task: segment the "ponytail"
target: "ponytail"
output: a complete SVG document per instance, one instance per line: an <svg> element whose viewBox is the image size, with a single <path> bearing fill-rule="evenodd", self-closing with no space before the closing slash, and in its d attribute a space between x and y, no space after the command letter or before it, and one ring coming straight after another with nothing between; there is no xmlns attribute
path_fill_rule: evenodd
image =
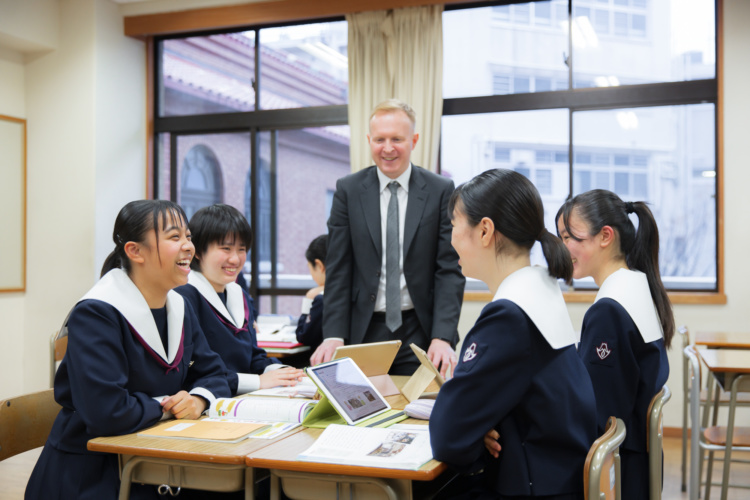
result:
<svg viewBox="0 0 750 500"><path fill-rule="evenodd" d="M569 251L562 241L551 233L546 228L539 234L539 239L542 249L543 254L548 265L549 274L554 277L559 279L563 279L567 284L571 284L573 272L573 263Z"/></svg>
<svg viewBox="0 0 750 500"><path fill-rule="evenodd" d="M496 230L520 247L529 251L536 241L540 241L543 253L547 261L549 274L553 277L563 279L569 283L572 277L573 267L569 252L563 243L552 235L544 226L544 210L541 198L535 186L524 176L512 170L494 169L484 172L458 187L451 196L448 207L449 215L452 219L455 206L460 202L462 211L471 225L476 226L485 216L492 220Z"/></svg>
<svg viewBox="0 0 750 500"><path fill-rule="evenodd" d="M115 248L107 257L105 260L101 270L100 277L102 277L110 271L114 269L123 267L123 259L118 248Z"/></svg>
<svg viewBox="0 0 750 500"><path fill-rule="evenodd" d="M659 239L658 228L652 213L645 202L623 202L616 194L605 190L597 189L580 194L566 202L557 213L556 220L562 219L563 224L572 239L582 241L571 232L569 225L569 216L574 209L577 215L587 223L591 237L598 234L604 226L611 226L619 235L620 251L629 268L643 272L647 277L650 293L658 313L664 336L665 346L670 347L675 328L671 304L661 278L659 268ZM634 212L639 220L637 231L628 215Z"/></svg>

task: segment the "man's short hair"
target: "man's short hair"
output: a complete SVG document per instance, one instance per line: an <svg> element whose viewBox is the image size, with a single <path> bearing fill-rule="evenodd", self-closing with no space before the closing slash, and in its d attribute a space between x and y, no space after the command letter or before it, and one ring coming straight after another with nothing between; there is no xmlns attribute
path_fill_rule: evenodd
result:
<svg viewBox="0 0 750 500"><path fill-rule="evenodd" d="M412 125L412 129L415 129L416 125L416 112L406 103L397 99L388 99L378 104L374 109L370 117L370 122L374 116L379 113L384 113L402 111L407 115Z"/></svg>

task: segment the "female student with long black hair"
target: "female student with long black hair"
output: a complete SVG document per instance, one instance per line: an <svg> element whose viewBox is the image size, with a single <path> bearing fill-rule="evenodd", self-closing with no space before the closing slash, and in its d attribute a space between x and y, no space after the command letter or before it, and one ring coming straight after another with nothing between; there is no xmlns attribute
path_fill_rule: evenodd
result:
<svg viewBox="0 0 750 500"><path fill-rule="evenodd" d="M597 420L599 431L603 432L608 416L620 417L626 424L627 436L620 448L623 498L648 498L649 474L647 447L647 415L650 402L667 381L669 369L666 353L674 333L674 321L670 302L660 276L658 259L659 238L657 225L647 205L642 202L625 202L612 192L604 190L593 190L578 195L565 203L556 216L558 232L569 250L573 261L575 279L591 276L600 288L595 300L584 316L579 351L593 382L597 405ZM637 231L628 214L635 214L638 219Z"/></svg>
<svg viewBox="0 0 750 500"><path fill-rule="evenodd" d="M459 256L462 272L487 284L494 298L482 311L474 326L465 338L453 378L441 387L430 420L431 442L434 456L467 474L462 482L472 484L461 491L467 498L508 498L583 499L583 462L596 435L595 402L590 380L575 348L576 337L557 280L570 280L572 272L570 255L560 241L544 228L542 199L529 180L514 171L497 169L484 172L456 189L448 203L453 226L452 243ZM536 241L540 241L549 269L530 265L530 250ZM494 457L484 449L485 433L499 433L499 453Z"/></svg>
<svg viewBox="0 0 750 500"><path fill-rule="evenodd" d="M97 499L117 497L120 483L117 455L88 452L87 443L91 438L136 432L165 418L197 419L214 399L230 395L223 363L209 347L191 308L172 288L186 283L194 251L183 210L171 201L143 200L129 203L118 213L113 232L115 249L104 263L101 278L74 307L67 322L69 347L55 377L55 399L62 407L27 486L26 499ZM131 498L158 498L154 486L133 485Z"/></svg>
<svg viewBox="0 0 750 500"><path fill-rule="evenodd" d="M233 394L242 394L260 389L283 385L294 386L303 374L300 370L282 365L267 356L265 351L258 347L254 327L256 315L254 301L236 281L238 274L242 271L252 239L251 229L245 217L236 208L223 204L215 204L198 210L192 217L189 223L196 254L190 265L193 270L188 277L188 284L176 290L192 305L211 348L220 355L227 367L228 383Z"/></svg>
<svg viewBox="0 0 750 500"><path fill-rule="evenodd" d="M326 268L325 264L327 252L328 234L323 234L312 240L307 249L305 255L311 275L317 286L308 291L302 303L302 311L297 323L296 337L299 342L310 346L313 352L323 341L322 330L322 322L324 306L324 289L326 273Z"/></svg>

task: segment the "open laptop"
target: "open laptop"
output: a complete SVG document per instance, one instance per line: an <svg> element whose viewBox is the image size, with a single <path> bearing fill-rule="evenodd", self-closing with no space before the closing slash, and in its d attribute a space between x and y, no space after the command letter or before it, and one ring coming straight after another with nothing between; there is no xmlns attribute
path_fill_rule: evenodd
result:
<svg viewBox="0 0 750 500"><path fill-rule="evenodd" d="M341 358L332 361L314 366L306 369L308 376L318 387L339 415L350 425L356 425L382 413L389 411L391 407L381 394L351 358Z"/></svg>
<svg viewBox="0 0 750 500"><path fill-rule="evenodd" d="M333 359L348 357L352 359L383 396L398 395L400 392L388 373L401 345L401 340L388 341L342 346L337 348L333 355Z"/></svg>

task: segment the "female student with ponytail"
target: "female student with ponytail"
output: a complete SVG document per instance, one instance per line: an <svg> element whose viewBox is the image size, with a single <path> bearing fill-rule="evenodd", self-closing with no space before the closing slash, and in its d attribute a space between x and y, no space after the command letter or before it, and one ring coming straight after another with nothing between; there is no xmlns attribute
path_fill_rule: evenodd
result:
<svg viewBox="0 0 750 500"><path fill-rule="evenodd" d="M223 204L217 204L199 209L192 217L189 224L195 249L195 257L190 265L193 270L188 277L188 284L176 289L193 307L211 348L220 355L227 367L228 383L233 394L243 394L257 390L281 385L294 386L303 375L301 370L283 365L267 357L266 352L258 347L255 330L256 313L253 300L241 286L236 283L237 276L242 271L252 239L251 228L245 217L234 207Z"/></svg>
<svg viewBox="0 0 750 500"><path fill-rule="evenodd" d="M570 251L574 267L573 276L578 279L591 276L600 288L595 300L584 316L579 351L592 380L597 401L597 420L599 431L603 432L608 416L620 417L626 424L627 435L621 448L622 498L648 498L649 474L647 447L647 415L650 402L667 381L669 369L666 353L674 333L674 321L670 302L660 277L658 257L659 247L658 228L650 210L644 202L624 202L614 193L604 190L591 190L568 200L560 209L556 217L558 232ZM634 226L628 214L635 214L638 220L638 230Z"/></svg>
<svg viewBox="0 0 750 500"><path fill-rule="evenodd" d="M55 376L55 399L62 407L27 485L25 499L117 498L120 483L117 455L88 452L87 443L91 438L133 433L167 418L197 419L215 398L230 396L223 363L209 347L191 308L172 288L186 283L194 250L183 209L170 201L142 200L129 203L117 215L113 235L116 247L103 266L101 278L74 307L67 321L68 343L66 354ZM130 498L158 498L155 486L134 485Z"/></svg>
<svg viewBox="0 0 750 500"><path fill-rule="evenodd" d="M484 172L456 189L448 203L453 226L452 243L458 254L463 275L483 280L494 296L465 338L453 378L442 386L431 414L430 433L434 457L451 465L464 474L457 492L448 493L453 498L535 498L562 500L583 499L583 466L590 446L596 437L595 402L591 382L575 348L576 338L557 279L570 280L573 269L570 256L562 243L544 228L542 200L532 183L518 172L497 169ZM530 266L530 250L536 241L540 241L549 269ZM499 438L499 446L492 452L485 451L485 433Z"/></svg>

